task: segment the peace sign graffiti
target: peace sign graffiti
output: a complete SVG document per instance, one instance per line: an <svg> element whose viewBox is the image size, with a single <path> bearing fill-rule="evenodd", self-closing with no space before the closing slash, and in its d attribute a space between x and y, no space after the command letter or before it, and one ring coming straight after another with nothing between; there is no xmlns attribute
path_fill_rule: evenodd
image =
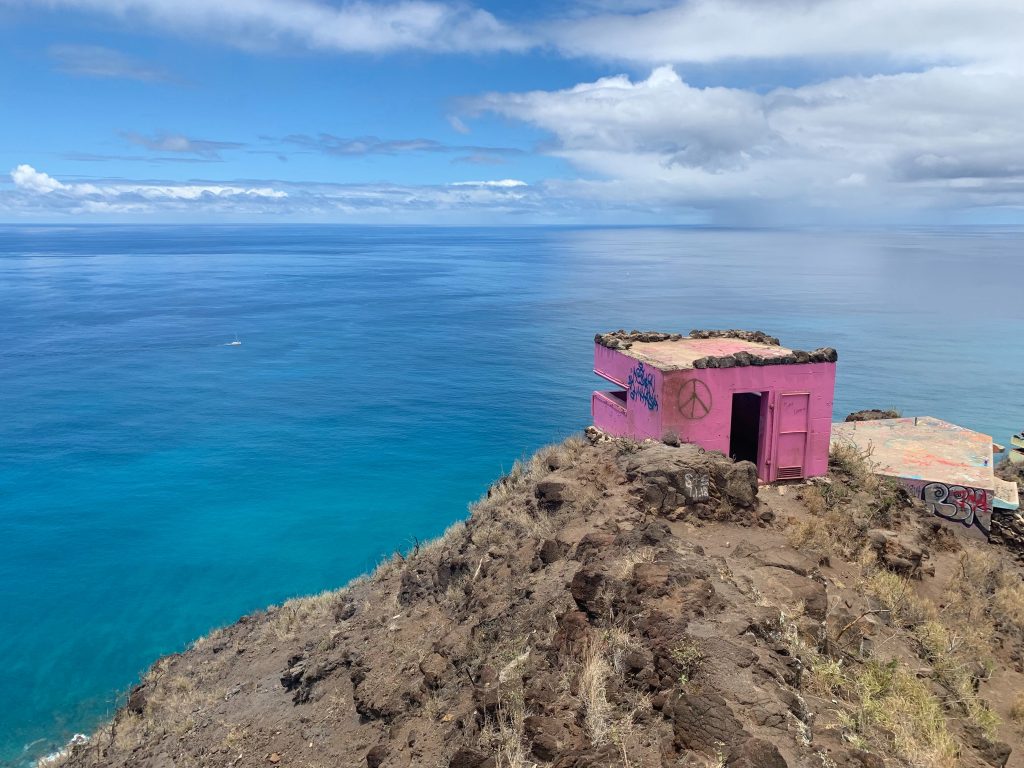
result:
<svg viewBox="0 0 1024 768"><path fill-rule="evenodd" d="M678 399L678 410L684 419L697 420L704 418L710 411L712 407L712 395L706 384L696 379L691 379L684 382L679 390Z"/></svg>

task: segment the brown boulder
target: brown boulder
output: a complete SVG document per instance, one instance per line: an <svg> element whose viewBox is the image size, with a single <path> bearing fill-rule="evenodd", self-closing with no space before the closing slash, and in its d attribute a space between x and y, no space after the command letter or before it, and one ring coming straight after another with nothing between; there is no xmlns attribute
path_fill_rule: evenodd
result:
<svg viewBox="0 0 1024 768"><path fill-rule="evenodd" d="M788 764L779 752L775 745L763 739L755 738L750 738L735 747L729 754L726 760L726 768L788 768Z"/></svg>
<svg viewBox="0 0 1024 768"><path fill-rule="evenodd" d="M367 768L379 768L385 761L389 754L388 748L384 744L379 744L370 749L366 756Z"/></svg>
<svg viewBox="0 0 1024 768"><path fill-rule="evenodd" d="M129 694L126 704L126 709L133 714L141 715L144 711L147 703L147 696L146 689L143 683L132 688Z"/></svg>
<svg viewBox="0 0 1024 768"><path fill-rule="evenodd" d="M931 556L927 550L910 545L900 540L899 535L894 531L882 529L872 529L867 532L867 537L869 544L875 552L879 561L884 567L908 578L922 578L923 562Z"/></svg>
<svg viewBox="0 0 1024 768"><path fill-rule="evenodd" d="M440 687L450 668L448 661L442 656L436 653L431 653L420 663L419 668L423 676L425 685L432 690Z"/></svg>
<svg viewBox="0 0 1024 768"><path fill-rule="evenodd" d="M494 763L493 759L475 750L463 747L456 751L449 760L449 768L486 768Z"/></svg>
<svg viewBox="0 0 1024 768"><path fill-rule="evenodd" d="M825 585L814 579L801 576L787 569L761 565L750 573L759 591L774 602L781 602L791 607L803 603L805 615L818 621L824 621L828 609L827 592Z"/></svg>
<svg viewBox="0 0 1024 768"><path fill-rule="evenodd" d="M748 461L741 461L732 465L725 471L724 482L724 494L733 505L743 508L750 508L756 506L757 502L758 484L757 469L756 465Z"/></svg>
<svg viewBox="0 0 1024 768"><path fill-rule="evenodd" d="M535 494L541 504L550 508L557 507L573 498L572 484L568 480L552 476L536 484Z"/></svg>
<svg viewBox="0 0 1024 768"><path fill-rule="evenodd" d="M553 539L546 539L542 543L538 551L538 558L543 565L548 565L564 558L569 547L563 542Z"/></svg>
<svg viewBox="0 0 1024 768"><path fill-rule="evenodd" d="M651 563L640 563L634 566L632 578L637 592L658 596L666 594L671 572L669 563L653 562Z"/></svg>
<svg viewBox="0 0 1024 768"><path fill-rule="evenodd" d="M574 553L574 559L585 562L589 559L589 556L609 547L615 543L615 536L609 533L597 532L592 532L583 536L577 544Z"/></svg>
<svg viewBox="0 0 1024 768"><path fill-rule="evenodd" d="M580 746L582 741L578 727L574 723L571 714L563 712L563 717L549 717L532 715L525 718L524 727L528 739L532 744L532 754L538 759L545 762L552 762L563 753Z"/></svg>
<svg viewBox="0 0 1024 768"><path fill-rule="evenodd" d="M683 693L676 702L672 712L672 722L676 745L681 748L698 751L708 755L713 754L723 746L733 747L747 740L750 736L733 714L725 700L717 693L711 691L695 694Z"/></svg>
<svg viewBox="0 0 1024 768"><path fill-rule="evenodd" d="M607 580L604 574L590 567L585 566L576 573L570 584L570 592L578 607L592 617L600 615L604 609L603 589Z"/></svg>

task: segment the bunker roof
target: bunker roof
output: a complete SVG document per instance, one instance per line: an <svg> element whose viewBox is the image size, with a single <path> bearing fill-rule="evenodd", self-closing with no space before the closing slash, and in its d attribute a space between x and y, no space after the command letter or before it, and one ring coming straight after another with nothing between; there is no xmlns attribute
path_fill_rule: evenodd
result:
<svg viewBox="0 0 1024 768"><path fill-rule="evenodd" d="M598 335L594 338L597 344L620 352L663 371L694 369L795 364L818 362L836 362L837 354L833 348L823 348L807 352L782 347L778 339L759 331L725 330L694 330L688 335L650 331L618 331Z"/></svg>
<svg viewBox="0 0 1024 768"><path fill-rule="evenodd" d="M932 417L918 417L832 424L831 443L851 444L863 451L870 451L870 459L879 474L913 480L942 483L990 490L994 490L993 457L993 444L990 436Z"/></svg>

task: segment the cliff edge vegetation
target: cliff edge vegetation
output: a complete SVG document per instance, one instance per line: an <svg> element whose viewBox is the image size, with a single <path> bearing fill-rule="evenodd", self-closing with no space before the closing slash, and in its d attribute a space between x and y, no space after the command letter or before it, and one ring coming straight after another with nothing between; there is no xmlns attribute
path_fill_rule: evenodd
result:
<svg viewBox="0 0 1024 768"><path fill-rule="evenodd" d="M391 559L343 589L297 600L246 617L155 663L109 724L53 762L69 766L309 766L485 768L588 767L844 768L1004 766L1024 755L1024 590L1021 567L999 547L957 536L893 484L870 474L867 457L845 448L832 455L830 476L815 481L758 488L755 467L692 447L606 439L597 434L545 448L495 483L467 518L437 540Z"/></svg>

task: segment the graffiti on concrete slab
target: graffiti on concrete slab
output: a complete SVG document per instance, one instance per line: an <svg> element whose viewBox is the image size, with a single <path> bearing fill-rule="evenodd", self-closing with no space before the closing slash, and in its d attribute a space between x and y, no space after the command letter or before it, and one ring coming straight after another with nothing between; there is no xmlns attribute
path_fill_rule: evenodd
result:
<svg viewBox="0 0 1024 768"><path fill-rule="evenodd" d="M644 403L650 411L658 410L658 401L655 393L654 376L653 372L648 372L643 363L638 363L634 369L629 373L627 381L629 400L638 400Z"/></svg>
<svg viewBox="0 0 1024 768"><path fill-rule="evenodd" d="M949 485L933 481L922 488L922 498L928 510L935 515L947 520L960 523L967 527L977 527L987 536L989 532L991 509L987 491L958 485Z"/></svg>
<svg viewBox="0 0 1024 768"><path fill-rule="evenodd" d="M709 476L705 474L700 474L687 472L684 476L684 482L683 486L684 494L689 500L696 501L706 501L709 497Z"/></svg>
<svg viewBox="0 0 1024 768"><path fill-rule="evenodd" d="M684 382L679 390L678 399L678 409L683 418L694 420L702 419L710 412L712 405L712 396L710 390L704 382L696 379L691 379Z"/></svg>

